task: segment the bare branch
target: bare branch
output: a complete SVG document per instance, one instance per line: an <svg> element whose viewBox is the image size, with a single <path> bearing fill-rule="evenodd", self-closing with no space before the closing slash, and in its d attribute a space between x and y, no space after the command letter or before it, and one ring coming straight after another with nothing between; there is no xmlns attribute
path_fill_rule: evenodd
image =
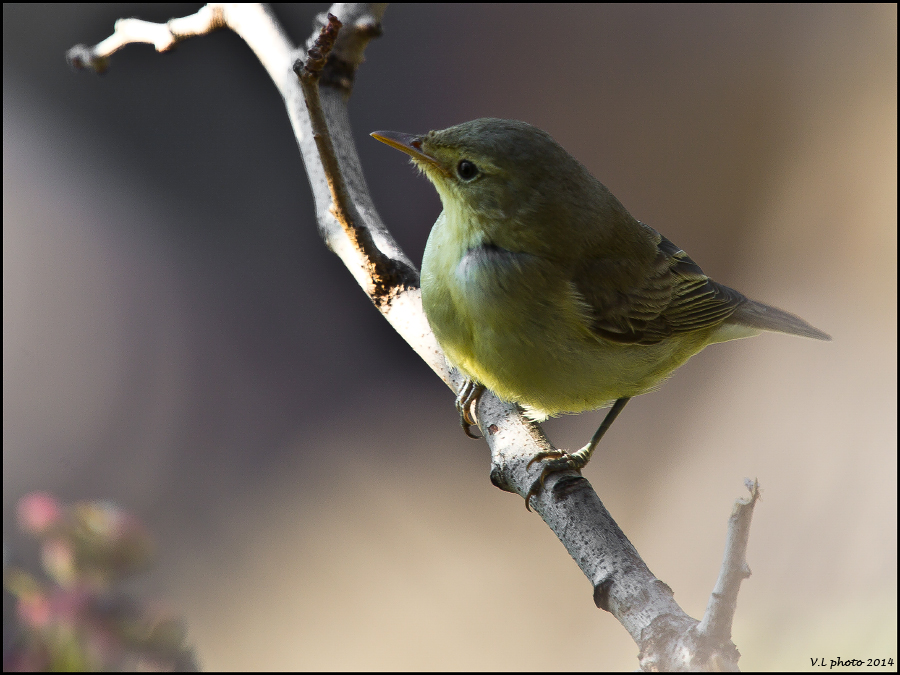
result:
<svg viewBox="0 0 900 675"><path fill-rule="evenodd" d="M240 35L256 54L283 97L313 192L319 229L328 247L338 255L382 314L429 366L457 393L464 378L449 366L430 328L422 307L417 270L392 238L373 205L356 150L346 104L367 43L381 32L380 23L385 4L333 4L329 14L317 17L318 26L304 51L296 49L267 6L252 4L210 4L192 16L157 25L135 20L117 21L115 34L93 48L77 46L68 53L74 65L102 71L110 54L131 42L151 42L162 52L180 40L225 26ZM641 665L647 669L687 669L708 666L728 668L738 653L724 632L732 617L711 604L703 629L678 606L669 587L654 576L603 505L588 481L574 471L552 474L532 505L563 543L593 586L595 605L614 614L641 648ZM477 417L492 454L491 482L499 488L525 496L542 469L526 466L535 453L553 449L539 428L523 418L516 407L485 391L478 405ZM735 583L721 580L723 597L731 598Z"/></svg>
<svg viewBox="0 0 900 675"><path fill-rule="evenodd" d="M755 505L760 497L759 481L746 479L745 483L750 493L749 498L736 500L730 517L724 557L717 583L711 595L706 611L698 629L701 634L720 639L730 639L733 620L737 604L737 598L742 580L750 577L751 573L746 557L750 526Z"/></svg>
<svg viewBox="0 0 900 675"><path fill-rule="evenodd" d="M294 62L293 69L300 79L314 139L331 197L330 213L338 221L353 247L365 262L368 285L365 290L377 307L389 306L394 298L418 287L418 273L408 260L398 260L385 255L375 243L348 190L332 140L321 98L319 82L330 53L335 45L342 23L334 15L329 13L327 22L322 28L312 47L308 50L305 64L300 58Z"/></svg>
<svg viewBox="0 0 900 675"><path fill-rule="evenodd" d="M724 557L720 573L702 621L693 625L660 623L656 626L658 636L644 643L640 659L642 670L668 671L675 670L695 670L736 671L740 655L731 639L731 631L741 582L751 575L746 560L746 550L754 507L760 496L759 482L747 480L745 484L750 492L749 498L737 500L730 517Z"/></svg>
<svg viewBox="0 0 900 675"><path fill-rule="evenodd" d="M214 31L225 25L222 17L224 6L217 4L208 4L193 15L170 20L164 25L133 18L121 19L115 22L113 35L91 48L79 44L68 51L67 57L71 65L77 69L90 68L101 74L108 68L108 57L128 44L141 43L152 44L159 53L169 50L182 40Z"/></svg>

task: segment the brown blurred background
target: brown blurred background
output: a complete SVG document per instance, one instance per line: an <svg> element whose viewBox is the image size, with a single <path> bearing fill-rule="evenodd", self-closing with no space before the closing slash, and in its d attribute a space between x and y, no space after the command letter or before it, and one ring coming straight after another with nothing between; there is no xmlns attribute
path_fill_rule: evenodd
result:
<svg viewBox="0 0 900 675"><path fill-rule="evenodd" d="M490 486L488 446L462 436L449 391L388 327L317 235L306 177L279 96L245 44L227 31L189 41L167 55L136 45L117 54L104 78L68 70L64 50L108 36L117 17L162 21L194 12L197 5L3 5L4 166L4 531L16 557L28 559L29 545L11 535L11 506L25 492L44 488L65 499L109 498L143 518L160 540L157 567L137 590L169 599L182 609L203 667L216 669L633 669L637 648L619 624L592 604L590 585L551 533L517 498ZM772 335L713 347L691 361L659 392L633 401L585 473L655 574L670 584L683 608L700 618L720 565L727 516L747 477L758 477L765 493L755 515L748 556L754 575L743 587L733 634L745 669L811 669L810 657L896 658L897 7L853 5L392 6L359 74L350 109L363 163L380 214L416 263L440 206L434 190L396 153L367 137L375 129L421 132L484 116L520 118L545 129L596 174L633 213L684 248L715 279L798 314L834 336L832 344ZM550 421L547 434L562 448L584 444L602 413ZM308 37L313 15L328 5L276 5L275 11L297 43Z"/></svg>

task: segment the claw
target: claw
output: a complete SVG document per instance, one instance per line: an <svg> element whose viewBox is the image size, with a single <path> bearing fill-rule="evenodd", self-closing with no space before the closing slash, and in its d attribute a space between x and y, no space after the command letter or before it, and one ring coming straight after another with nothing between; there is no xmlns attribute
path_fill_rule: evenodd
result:
<svg viewBox="0 0 900 675"><path fill-rule="evenodd" d="M530 460L526 466L526 469L529 469L533 463L541 461L549 457L560 458L569 454L565 451L559 450L553 450L551 451L543 451L538 453Z"/></svg>
<svg viewBox="0 0 900 675"><path fill-rule="evenodd" d="M537 496L544 488L546 478L551 474L569 470L579 471L587 462L581 463L579 454L572 455L562 450L553 450L538 453L527 463L526 469L531 467L533 463L549 458L553 458L544 467L539 477L532 484L525 498L526 509L530 512L530 498Z"/></svg>
<svg viewBox="0 0 900 675"><path fill-rule="evenodd" d="M467 379L459 391L456 401L456 406L460 416L460 423L464 432L469 438L476 439L482 438L482 436L474 435L471 431L471 426L478 426L476 407L481 395L484 390L484 386L476 383L473 380Z"/></svg>
<svg viewBox="0 0 900 675"><path fill-rule="evenodd" d="M525 504L527 512L531 512L530 505L530 499L540 493L542 486L539 481L535 481L532 485L527 494L525 498Z"/></svg>
<svg viewBox="0 0 900 675"><path fill-rule="evenodd" d="M587 465L599 442L605 433L629 400L629 396L617 399L590 441L587 445L576 452L571 454L561 450L543 451L536 454L527 464L526 469L531 467L533 463L552 458L545 466L540 476L531 486L525 497L526 510L530 511L530 499L539 494L543 490L546 477L552 473L563 471L574 470L578 472Z"/></svg>
<svg viewBox="0 0 900 675"><path fill-rule="evenodd" d="M483 438L483 436L475 434L471 432L472 424L466 422L462 422L461 425L466 436L472 439L477 440Z"/></svg>

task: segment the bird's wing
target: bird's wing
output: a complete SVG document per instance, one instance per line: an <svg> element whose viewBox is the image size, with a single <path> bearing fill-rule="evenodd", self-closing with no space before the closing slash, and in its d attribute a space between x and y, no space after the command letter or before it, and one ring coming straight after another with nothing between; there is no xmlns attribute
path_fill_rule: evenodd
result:
<svg viewBox="0 0 900 675"><path fill-rule="evenodd" d="M598 336L621 343L653 345L674 334L688 332L716 325L728 318L747 299L737 291L712 281L686 253L653 229L641 223L655 247L655 255L651 254L649 264L636 266L629 260L597 257L586 260L573 279L575 289L585 303L592 331Z"/></svg>

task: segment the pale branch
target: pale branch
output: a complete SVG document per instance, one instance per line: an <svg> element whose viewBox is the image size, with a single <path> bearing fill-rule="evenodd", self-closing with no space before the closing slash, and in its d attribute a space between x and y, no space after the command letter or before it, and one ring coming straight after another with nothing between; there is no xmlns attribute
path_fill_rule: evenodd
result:
<svg viewBox="0 0 900 675"><path fill-rule="evenodd" d="M330 212L340 225L344 233L366 264L367 294L378 307L389 306L395 296L418 288L418 274L411 262L405 259L398 260L384 254L372 238L370 229L366 227L348 188L335 149L320 95L320 80L330 53L334 47L342 24L335 16L329 13L319 36L307 52L307 60L297 59L293 65L293 70L299 77L322 170L326 178L331 199ZM342 82L345 86L351 82L345 78Z"/></svg>
<svg viewBox="0 0 900 675"><path fill-rule="evenodd" d="M152 44L158 52L164 52L175 46L179 42L187 38L206 34L224 26L222 15L223 5L208 4L191 16L172 19L163 25L132 18L119 19L115 22L113 34L93 47L77 45L68 51L67 57L72 65L77 68L91 68L98 72L104 72L108 66L108 58L126 45L138 43Z"/></svg>
<svg viewBox="0 0 900 675"><path fill-rule="evenodd" d="M730 516L724 557L717 582L710 597L707 609L698 627L699 633L723 640L730 639L732 626L741 582L752 575L746 559L746 554L752 517L755 505L760 498L760 489L758 481L746 479L745 484L750 494L749 498L737 500Z"/></svg>
<svg viewBox="0 0 900 675"><path fill-rule="evenodd" d="M380 34L385 4L337 4L317 18L318 27L303 50L296 49L269 8L262 4L208 4L195 14L159 25L130 18L116 22L114 34L94 47L75 46L66 54L72 66L104 71L110 55L129 43L149 43L164 52L181 40L226 27L238 34L251 48L281 93L306 169L314 198L319 229L328 247L338 255L379 310L411 347L457 393L464 378L449 366L427 322L421 302L417 270L391 236L374 207L358 157L346 105L368 41ZM721 576L702 625L687 615L675 602L670 588L654 576L610 515L586 479L573 471L551 474L543 491L531 503L559 538L593 585L595 605L614 614L641 648L641 665L646 669L678 670L711 667L728 668L736 663L737 650L727 637L732 615L721 609L717 597L733 599L737 591L733 573ZM492 454L491 482L501 489L525 496L542 469L526 467L531 456L553 448L540 429L522 416L516 407L485 391L476 414ZM743 559L749 515L742 526L743 548L735 536L725 560Z"/></svg>
<svg viewBox="0 0 900 675"><path fill-rule="evenodd" d="M708 602L707 609L702 620L684 631L685 626L675 623L660 631L663 639L655 653L646 653L642 650L640 661L642 670L688 670L697 669L719 671L737 671L740 654L731 640L731 632L741 582L750 576L750 570L746 560L746 552L754 507L760 496L759 481L746 479L745 484L750 494L748 498L736 500L729 521L724 557L717 582Z"/></svg>

